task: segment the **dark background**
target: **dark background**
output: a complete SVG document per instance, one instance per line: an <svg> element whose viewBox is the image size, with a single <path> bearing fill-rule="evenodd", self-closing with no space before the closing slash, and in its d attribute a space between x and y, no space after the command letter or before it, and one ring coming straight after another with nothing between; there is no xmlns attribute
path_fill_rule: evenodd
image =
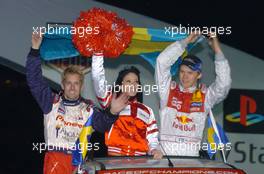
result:
<svg viewBox="0 0 264 174"><path fill-rule="evenodd" d="M97 0L97 1L122 8L157 19L167 22L176 26L180 24L187 26L205 26L209 27L214 26L231 26L232 35L224 35L220 36L220 40L224 43L258 57L264 59L263 45L262 43L264 39L263 34L263 2L255 0L245 1L235 1L225 0L211 1L207 0L199 1L186 0L182 1L164 0L135 0L131 1L123 0Z"/></svg>
<svg viewBox="0 0 264 174"><path fill-rule="evenodd" d="M220 40L229 45L249 53L260 58L264 58L264 55L262 47L263 35L262 29L263 19L261 19L263 12L263 7L258 1L229 1L225 0L219 1L185 1L183 2L170 0L154 1L150 0L112 1L98 0L103 2L161 20L176 25L180 24L194 26L232 26L232 34L227 36L221 36ZM42 113L36 102L31 95L26 83L25 75L0 65L0 99L1 112L0 116L1 148L1 163L0 174L30 173L38 174L42 173L43 161L44 155L32 150L33 148L33 143L37 143L44 142L43 122ZM95 154L100 156L106 152Z"/></svg>

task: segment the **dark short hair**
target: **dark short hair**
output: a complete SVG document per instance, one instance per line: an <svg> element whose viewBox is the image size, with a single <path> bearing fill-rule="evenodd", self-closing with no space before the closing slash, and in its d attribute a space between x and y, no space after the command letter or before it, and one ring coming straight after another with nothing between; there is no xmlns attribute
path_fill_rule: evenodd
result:
<svg viewBox="0 0 264 174"><path fill-rule="evenodd" d="M201 72L202 70L202 63L201 59L196 56L192 55L188 55L185 57L184 58L181 63L180 66L182 65L186 65L187 66L194 71Z"/></svg>
<svg viewBox="0 0 264 174"><path fill-rule="evenodd" d="M140 76L140 72L136 67L132 66L128 67L127 67L120 71L118 75L117 80L116 80L114 88L118 87L116 86L121 86L124 78L127 74L132 73L136 74L138 78L139 85L141 85ZM141 92L137 92L136 96L135 96L137 100L137 101L142 103L143 101L143 93ZM118 95L117 96L121 94L121 92L120 92L116 94Z"/></svg>

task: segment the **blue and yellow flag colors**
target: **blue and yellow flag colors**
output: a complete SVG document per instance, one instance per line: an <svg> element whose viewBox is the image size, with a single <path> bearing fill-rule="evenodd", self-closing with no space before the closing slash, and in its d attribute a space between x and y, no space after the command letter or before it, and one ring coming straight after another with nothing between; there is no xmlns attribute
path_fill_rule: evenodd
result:
<svg viewBox="0 0 264 174"><path fill-rule="evenodd" d="M167 46L176 41L181 40L187 37L187 34L178 33L178 34L174 33L173 35L166 33L165 29L161 29L141 28L133 27L134 34L132 40L128 47L123 54L126 55L138 55L151 64L155 69L156 59L162 50L163 51ZM51 31L46 33L42 42L40 50L41 56L45 61L75 57L81 55L78 51L74 46L72 42L72 37L70 31L71 27L64 27L64 30L58 30L54 29ZM177 71L177 68L182 59L177 59L180 60L172 67L171 71L172 75L175 75ZM201 39L195 43L187 47L184 53L181 57L182 58L192 49L195 44L201 41ZM63 33L57 31L63 31Z"/></svg>
<svg viewBox="0 0 264 174"><path fill-rule="evenodd" d="M176 34L172 35L166 34L165 30L157 29L143 28L139 28L133 27L134 34L132 40L129 46L123 54L128 55L139 55L145 53L160 52L173 42L179 40L181 40L187 37L187 34ZM40 49L41 55L44 60L51 60L67 58L74 57L81 54L75 48L72 43L71 26L57 29L49 30L45 35Z"/></svg>
<svg viewBox="0 0 264 174"><path fill-rule="evenodd" d="M174 75L177 73L179 65L180 65L183 59L187 54L188 56L188 54L195 45L200 42L204 39L204 37L200 37L195 43L191 44L189 44L185 50L185 51L176 62L176 64L175 62L171 68L171 74ZM156 60L158 56L162 50L158 50L160 51L150 52L146 52L138 54L146 61L155 69L156 61ZM180 37L179 35L178 40Z"/></svg>
<svg viewBox="0 0 264 174"><path fill-rule="evenodd" d="M208 151L208 155L211 159L213 156L217 151L217 150L221 150L220 148L224 149L220 145L221 142L223 146L224 145L227 144L229 141L225 133L225 132L221 126L217 123L216 124L217 130L219 134L219 138L213 126L212 122L211 117L208 117L207 124L208 125L207 134Z"/></svg>
<svg viewBox="0 0 264 174"><path fill-rule="evenodd" d="M159 29L141 28L133 27L134 34L132 40L129 46L123 54L128 55L139 55L145 53L161 52L165 48L174 41L181 40L187 37L187 34L173 34L175 35L166 34L165 30ZM40 49L41 55L44 60L53 60L74 57L80 55L72 43L71 26L61 28L49 30L45 35Z"/></svg>
<svg viewBox="0 0 264 174"><path fill-rule="evenodd" d="M79 165L83 164L88 151L88 143L90 142L90 138L92 134L93 130L92 125L92 116L90 116L87 121L84 125L82 130L75 144L75 148L72 152L72 164L76 166Z"/></svg>
<svg viewBox="0 0 264 174"><path fill-rule="evenodd" d="M134 33L131 43L130 43L128 48L125 50L124 54L127 55L139 55L147 53L161 52L163 50L174 41L181 40L187 37L187 34L176 34L174 35L166 34L165 30L160 29L142 28L138 28L134 27L133 29Z"/></svg>

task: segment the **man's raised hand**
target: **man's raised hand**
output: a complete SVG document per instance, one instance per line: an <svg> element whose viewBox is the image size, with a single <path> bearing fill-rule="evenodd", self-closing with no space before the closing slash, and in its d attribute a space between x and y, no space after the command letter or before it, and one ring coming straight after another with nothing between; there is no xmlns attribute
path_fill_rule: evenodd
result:
<svg viewBox="0 0 264 174"><path fill-rule="evenodd" d="M33 32L32 35L32 48L35 49L39 49L43 38L41 34L39 33L41 32L35 33L37 32Z"/></svg>
<svg viewBox="0 0 264 174"><path fill-rule="evenodd" d="M209 37L208 44L211 46L212 50L216 53L214 54L220 53L222 52L219 41L217 37L216 33L209 33L208 36Z"/></svg>

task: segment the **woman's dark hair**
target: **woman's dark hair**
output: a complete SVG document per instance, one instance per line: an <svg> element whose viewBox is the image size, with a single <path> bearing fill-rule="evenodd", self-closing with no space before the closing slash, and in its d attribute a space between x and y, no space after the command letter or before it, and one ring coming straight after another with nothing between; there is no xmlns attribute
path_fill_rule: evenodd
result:
<svg viewBox="0 0 264 174"><path fill-rule="evenodd" d="M131 67L127 67L119 72L114 88L116 89L118 86L122 86L122 83L124 78L127 74L132 73L136 74L138 78L138 82L140 86L141 85L140 76L140 72L136 67L132 66ZM143 95L142 90L141 92L137 92L136 96L134 97L138 100L137 101L142 103L143 101ZM122 93L120 92L118 92L117 95L118 96ZM117 91L119 90L114 90Z"/></svg>

